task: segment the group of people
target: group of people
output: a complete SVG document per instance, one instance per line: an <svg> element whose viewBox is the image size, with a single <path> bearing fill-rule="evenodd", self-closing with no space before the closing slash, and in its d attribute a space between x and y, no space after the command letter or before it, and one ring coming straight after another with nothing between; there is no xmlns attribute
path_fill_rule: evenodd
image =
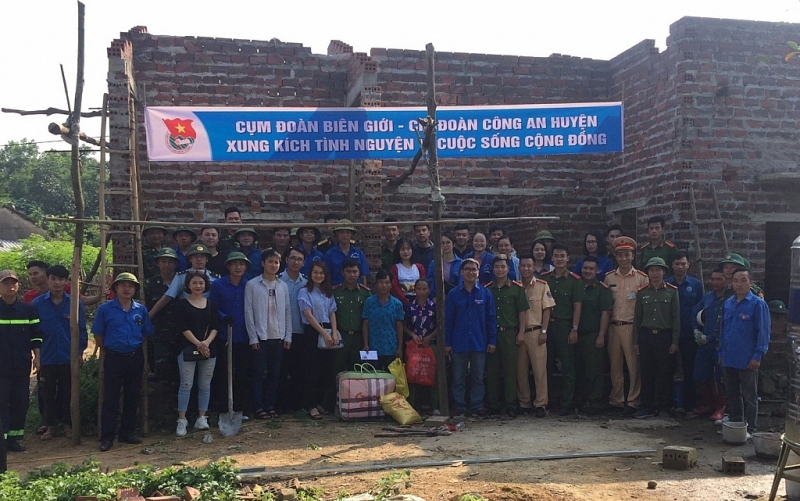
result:
<svg viewBox="0 0 800 501"><path fill-rule="evenodd" d="M728 255L711 274L711 291L703 295L703 282L688 275L689 257L663 238L665 221L657 216L648 221L649 242L639 247L618 225L585 234L583 254L570 269L570 249L547 231L539 231L529 251L516 251L512 238L498 225L484 233L460 224L440 238L444 292L435 290L435 248L428 224L414 225L412 238L404 238L395 219L382 222L381 268L367 287L370 272L364 252L355 245L356 228L348 221L329 214L324 222L337 224L327 239L313 226L274 229L272 247L261 250L255 229L243 227L228 232L205 226L199 235L184 226L173 231L174 249L165 245L166 227L156 225L145 227L144 278L121 272L111 286L114 298L98 307L90 329L105 357L100 450L109 450L115 441L141 443L134 430L143 371L151 369L160 380L177 381L177 436L187 435L190 396L197 380L196 429L209 429L208 410L227 411L227 343L231 343L235 409L255 419L271 419L283 412L304 409L313 420L336 410L336 374L361 361L361 352L376 351L378 370L403 357L406 342L427 346L443 341L449 364L453 417L530 414L544 418L553 406L564 416L580 411L620 413L642 419L686 410L721 420L727 404L731 420L746 421L750 432L757 427L757 371L770 339L770 312L785 313L785 305L775 300L768 307L752 283L748 261L737 254ZM32 261L27 271L36 288L19 301L16 272L0 271L0 414L9 451L21 451L31 362L40 376L44 441L53 437L61 423L65 436L72 433L68 410L70 378L68 271L62 266ZM438 388L411 386L410 404L425 412L439 414ZM684 369L682 399L674 403L672 390L677 354ZM152 336L153 368L144 367L143 338ZM238 208L225 210L225 223L242 224ZM80 304L81 347L87 343L85 311ZM604 395L606 356L611 374L611 395ZM435 302L445 297L445 319L437 319ZM120 394L123 398L122 418L118 429ZM145 303L136 301L143 287ZM559 391L552 404L550 389ZM96 300L79 296L82 303Z"/></svg>

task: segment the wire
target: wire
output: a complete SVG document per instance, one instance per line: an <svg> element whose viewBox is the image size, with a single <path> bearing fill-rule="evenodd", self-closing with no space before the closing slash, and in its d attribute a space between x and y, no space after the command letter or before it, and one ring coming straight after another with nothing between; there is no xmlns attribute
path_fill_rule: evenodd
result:
<svg viewBox="0 0 800 501"><path fill-rule="evenodd" d="M61 143L65 141L58 139L57 140L39 141L29 141L25 140L21 141L13 141L5 144L0 145L0 148L4 148L11 145L12 142L16 145L37 144ZM97 137L89 136L93 139L100 139Z"/></svg>

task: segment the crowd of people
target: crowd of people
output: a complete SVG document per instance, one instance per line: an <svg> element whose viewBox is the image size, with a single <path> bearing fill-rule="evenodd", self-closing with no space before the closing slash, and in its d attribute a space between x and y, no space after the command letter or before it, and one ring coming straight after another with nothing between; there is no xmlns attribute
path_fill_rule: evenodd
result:
<svg viewBox="0 0 800 501"><path fill-rule="evenodd" d="M270 419L302 408L315 421L336 410L336 375L361 362L361 352L376 352L375 368L384 369L404 354L405 344L446 345L452 418L530 415L544 419L553 408L561 415L612 413L643 419L689 412L716 420L746 421L749 433L757 429L757 372L770 343L771 316L787 313L781 301L767 303L751 279L749 261L737 254L727 255L711 273L711 290L705 294L702 281L688 275L690 257L664 238L665 219L655 216L648 221L648 242L640 246L617 225L586 233L580 257L546 231L539 231L530 249L515 249L513 238L497 225L485 233L461 224L443 233L440 242L432 243L430 225L414 225L411 239L403 236L395 218L382 222L381 268L367 286L370 271L364 252L356 246L357 231L351 222L331 214L324 221L336 224L327 238L314 226L274 229L270 248L260 248L256 229L221 230L205 226L199 234L184 226L172 231L175 248L166 245L167 228L155 224L144 228L144 278L122 272L112 281L113 298L98 307L90 329L105 358L100 451L112 449L114 441L141 443L135 431L142 376L148 370L159 380L176 382L177 436L188 434L187 411L195 415L194 429L209 429L208 411L227 412L227 343L231 343L235 410L252 419ZM60 430L69 437L70 348L68 271L64 266L32 261L27 271L34 288L19 299L19 280L14 270L0 271L0 414L9 451L22 451L31 364L38 376L43 440L50 440ZM440 407L438 388L412 385L409 402L423 413L438 415ZM81 347L87 347L87 326L84 307L100 298L79 296ZM444 291L435 290L435 244L441 245ZM681 395L672 398L677 359L683 374ZM242 225L240 211L233 206L225 211L225 223ZM145 367L143 347L146 336L152 338L152 367ZM438 320L435 303L445 297L445 318ZM187 407L196 381L197 413ZM610 373L611 393L603 391L606 365ZM142 288L145 302L136 301Z"/></svg>

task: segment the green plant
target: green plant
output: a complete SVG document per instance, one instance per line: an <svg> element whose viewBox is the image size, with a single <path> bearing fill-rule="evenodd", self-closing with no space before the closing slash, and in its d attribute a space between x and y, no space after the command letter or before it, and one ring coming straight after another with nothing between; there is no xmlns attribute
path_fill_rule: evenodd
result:
<svg viewBox="0 0 800 501"><path fill-rule="evenodd" d="M121 488L133 487L139 489L143 496L150 496L157 490L172 495L181 495L184 487L190 485L200 490L198 501L233 501L238 499L239 482L233 460L224 458L200 468L181 465L173 466L160 471L150 466L136 466L128 470L119 470L109 473L103 472L98 461L88 460L71 468L64 464L58 464L34 470L23 480L15 473L11 472L0 475L0 498L4 501L71 501L76 497L82 495L92 495L103 501L115 499L117 490ZM271 497L264 497L259 501L272 501Z"/></svg>
<svg viewBox="0 0 800 501"><path fill-rule="evenodd" d="M479 494L473 493L465 493L459 497L459 501L486 501L486 498Z"/></svg>
<svg viewBox="0 0 800 501"><path fill-rule="evenodd" d="M324 493L324 490L320 488L308 487L299 487L296 492L295 499L298 501L321 501Z"/></svg>
<svg viewBox="0 0 800 501"><path fill-rule="evenodd" d="M398 494L404 489L411 488L411 473L408 469L401 472L391 472L381 477L376 483L370 491L375 497L375 501L381 501Z"/></svg>

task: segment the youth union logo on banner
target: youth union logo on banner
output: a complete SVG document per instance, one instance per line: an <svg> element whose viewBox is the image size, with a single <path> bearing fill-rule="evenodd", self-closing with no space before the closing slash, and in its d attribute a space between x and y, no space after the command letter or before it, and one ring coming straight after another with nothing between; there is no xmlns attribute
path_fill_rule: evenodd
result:
<svg viewBox="0 0 800 501"><path fill-rule="evenodd" d="M165 138L166 144L170 151L177 154L184 154L190 151L196 140L197 134L192 126L193 120L187 119L173 118L175 119L162 119L168 130Z"/></svg>

